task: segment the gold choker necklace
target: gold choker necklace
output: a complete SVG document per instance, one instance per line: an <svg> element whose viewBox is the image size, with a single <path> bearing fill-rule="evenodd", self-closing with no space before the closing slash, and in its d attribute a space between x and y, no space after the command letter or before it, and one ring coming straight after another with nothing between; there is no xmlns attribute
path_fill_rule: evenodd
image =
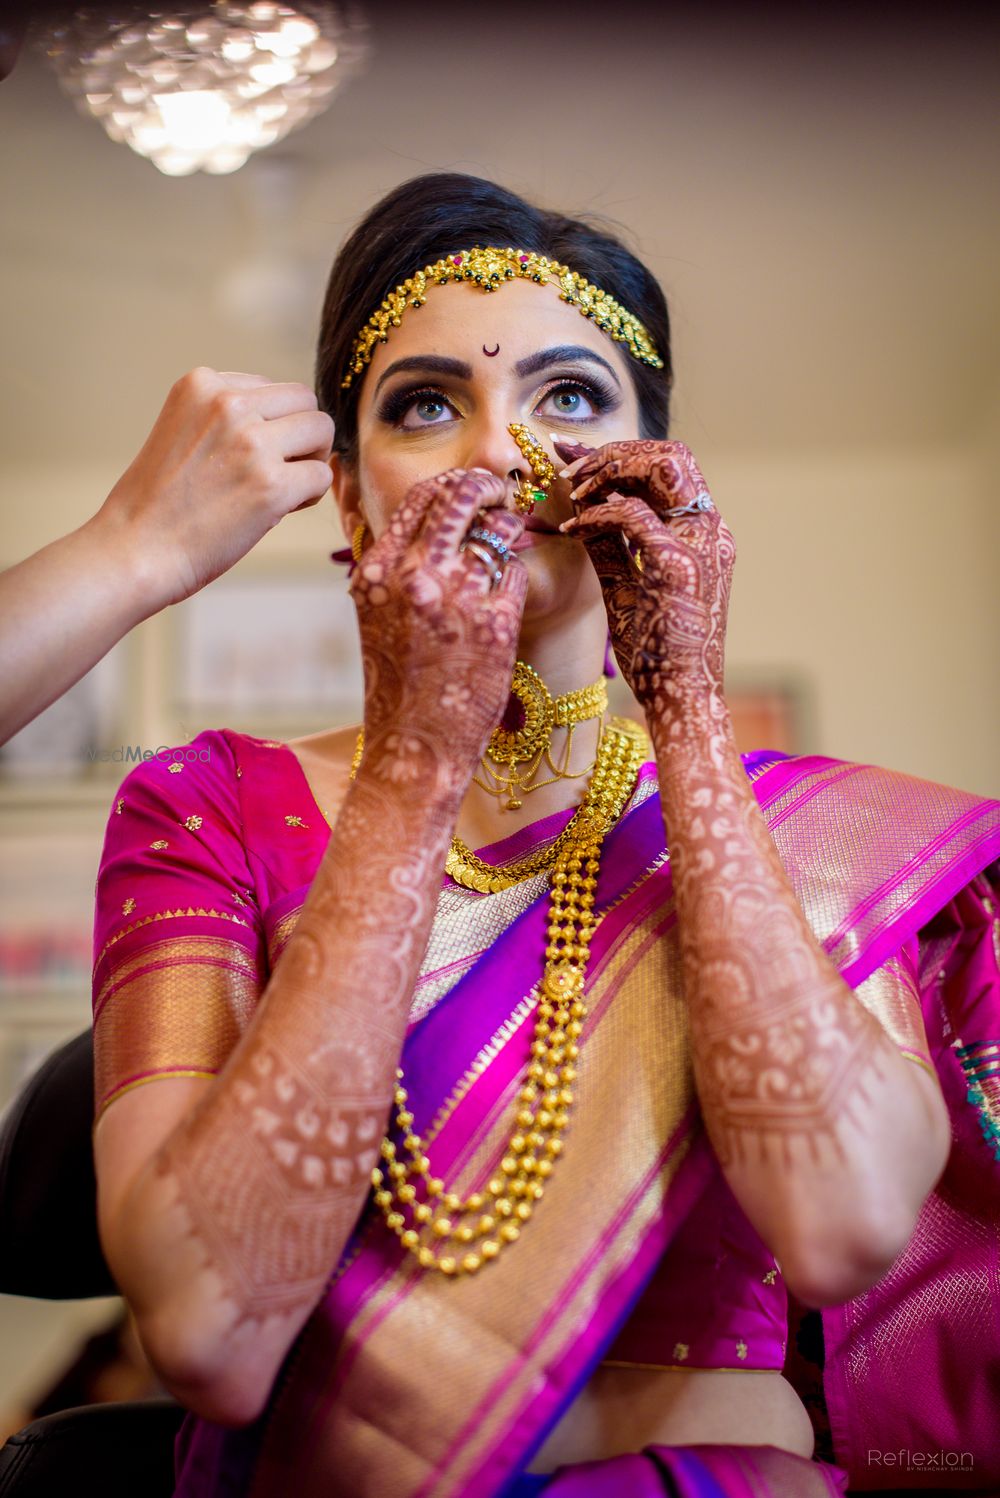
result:
<svg viewBox="0 0 1000 1498"><path fill-rule="evenodd" d="M608 706L606 682L603 676L591 685L553 698L539 674L524 662L516 661L513 673L510 696L520 705L523 718L521 726L514 728L499 725L491 735L481 763L485 780L475 776L474 783L500 800L506 797L506 809L519 809L522 804L520 797L560 779L580 778L593 772L595 761L575 774L570 769L574 726L604 715ZM559 766L551 758L552 729L561 726L568 728L566 743ZM548 779L536 780L544 761L551 772ZM490 766L488 758L500 767L507 766L506 773L499 773ZM514 768L519 764L528 766L520 774Z"/></svg>
<svg viewBox="0 0 1000 1498"><path fill-rule="evenodd" d="M649 750L648 738L638 724L613 717L602 731L594 772L579 810L561 835L540 859L553 861L544 972L538 986L537 1016L527 1075L519 1093L515 1125L498 1170L484 1191L462 1197L446 1190L444 1181L433 1173L422 1136L414 1133L402 1068L397 1069L394 1101L405 1156L387 1134L381 1145L382 1164L371 1172L375 1200L388 1225L421 1266L453 1277L474 1273L519 1238L563 1149L585 1012L583 990L591 938L597 919L593 912L602 841L633 794L641 765ZM501 888L515 881L509 864L492 875L507 876ZM351 777L360 759L361 736Z"/></svg>

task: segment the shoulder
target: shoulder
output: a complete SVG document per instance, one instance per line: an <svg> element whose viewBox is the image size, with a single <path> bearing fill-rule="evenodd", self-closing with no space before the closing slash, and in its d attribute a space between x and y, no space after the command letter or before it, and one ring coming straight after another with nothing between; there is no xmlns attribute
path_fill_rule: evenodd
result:
<svg viewBox="0 0 1000 1498"><path fill-rule="evenodd" d="M205 838L211 826L220 834L243 840L243 813L240 790L240 761L247 737L227 729L205 729L185 744L161 745L152 751L146 750L115 791L108 820L108 839L113 846L152 823L181 825Z"/></svg>
<svg viewBox="0 0 1000 1498"><path fill-rule="evenodd" d="M333 769L343 769L349 772L356 748L360 725L350 725L307 735L288 740L286 746L300 759L324 764Z"/></svg>

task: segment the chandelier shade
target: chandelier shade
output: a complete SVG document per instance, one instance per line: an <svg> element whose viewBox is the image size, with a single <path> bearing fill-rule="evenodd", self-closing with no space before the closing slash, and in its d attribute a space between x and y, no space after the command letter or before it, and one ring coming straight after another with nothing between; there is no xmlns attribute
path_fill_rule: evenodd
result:
<svg viewBox="0 0 1000 1498"><path fill-rule="evenodd" d="M316 117L329 105L337 88L360 67L367 51L364 25L357 13L323 0L296 0L296 4L202 0L201 4L171 8L130 5L79 8L47 26L41 41L63 89L84 114L96 118L113 141L126 144L171 177L200 171L221 175L239 169L252 153L273 144Z"/></svg>

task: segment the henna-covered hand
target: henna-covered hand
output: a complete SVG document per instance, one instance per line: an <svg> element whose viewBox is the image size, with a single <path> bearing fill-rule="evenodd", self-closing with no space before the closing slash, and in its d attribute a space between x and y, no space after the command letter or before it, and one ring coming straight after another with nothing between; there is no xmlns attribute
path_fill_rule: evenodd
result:
<svg viewBox="0 0 1000 1498"><path fill-rule="evenodd" d="M495 588L481 559L459 549L478 513L485 512L489 527L509 546L523 531L523 517L503 508L506 490L504 482L484 470L453 470L414 486L380 538L365 551L350 584L358 614L365 679L365 755L396 782L434 783L442 774L465 787L508 698L527 583L527 570L515 554L505 563L502 580Z"/></svg>
<svg viewBox="0 0 1000 1498"><path fill-rule="evenodd" d="M682 707L683 695L693 687L714 694L722 692L725 632L735 553L733 535L714 507L694 514L671 517L670 512L709 492L692 452L681 442L648 440L616 441L595 450L561 440L556 445L559 455L570 464L576 513L560 530L584 540L602 583L615 651L625 678L653 721L671 716ZM630 547L641 552L641 571L632 558Z"/></svg>

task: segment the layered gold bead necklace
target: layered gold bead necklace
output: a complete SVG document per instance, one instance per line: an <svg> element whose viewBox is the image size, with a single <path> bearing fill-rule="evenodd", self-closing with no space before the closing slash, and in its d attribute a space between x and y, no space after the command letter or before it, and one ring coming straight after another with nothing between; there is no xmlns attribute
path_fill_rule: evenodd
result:
<svg viewBox="0 0 1000 1498"><path fill-rule="evenodd" d="M612 717L603 726L592 775L579 808L555 842L523 859L499 866L489 865L457 838L453 838L446 869L456 881L481 892L495 892L550 870L551 876L545 968L537 988L538 1004L530 1062L519 1095L515 1125L497 1173L484 1190L462 1197L446 1190L444 1181L433 1173L421 1136L414 1133L402 1069L397 1069L394 1100L405 1158L388 1134L381 1144L382 1163L371 1172L375 1199L389 1227L423 1267L453 1276L474 1273L516 1240L544 1194L546 1182L563 1150L586 1006L582 995L595 917L593 910L602 842L632 795L650 743L642 729L630 720ZM561 699L549 699L554 710L546 732L533 729L517 746L521 758L531 739L533 760L543 736L548 744ZM602 698L603 681L572 695L581 714L599 716L589 709ZM501 727L490 741L497 763L510 762L511 745ZM515 677L523 687L531 669L518 662ZM351 773L353 779L364 749L360 734ZM427 1200L417 1200L422 1178Z"/></svg>

